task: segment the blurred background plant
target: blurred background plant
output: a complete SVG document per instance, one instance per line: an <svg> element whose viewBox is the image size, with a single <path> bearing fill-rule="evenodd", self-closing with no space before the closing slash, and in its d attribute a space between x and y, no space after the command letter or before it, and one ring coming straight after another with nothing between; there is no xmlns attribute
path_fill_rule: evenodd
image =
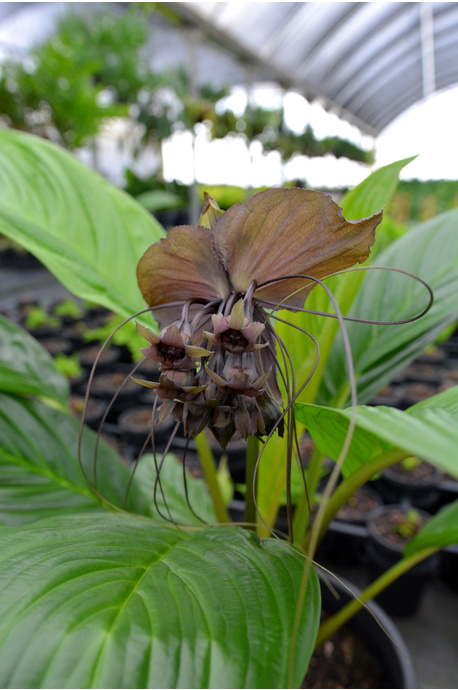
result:
<svg viewBox="0 0 458 690"><path fill-rule="evenodd" d="M90 164L101 172L97 139L110 122L121 120L119 147L129 145L134 162L150 148L157 159L153 175L139 177L126 165L124 186L151 212L162 212L186 202L187 191L175 180L165 182L163 167L163 143L176 133L205 131L208 140L227 139L244 141L248 148L253 144L260 145L264 153L279 151L283 164L300 155L315 157L331 154L337 158L344 157L367 165L373 162L375 154L337 136L318 139L309 124L304 121L302 133L295 133L287 126L283 107L267 108L258 105L249 98L243 112L237 114L226 104L230 88L207 83L195 85L187 65L170 70L154 71L147 54L153 40L147 19L158 8L142 3L133 3L124 11L81 9L71 9L58 18L54 33L25 54L3 60L0 72L0 122L7 126L38 135L73 150L90 147Z"/></svg>

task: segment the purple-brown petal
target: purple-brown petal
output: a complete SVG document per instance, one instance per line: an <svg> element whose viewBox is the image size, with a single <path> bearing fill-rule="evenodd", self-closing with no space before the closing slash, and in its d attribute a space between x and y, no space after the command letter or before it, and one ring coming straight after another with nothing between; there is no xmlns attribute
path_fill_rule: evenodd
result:
<svg viewBox="0 0 458 690"><path fill-rule="evenodd" d="M146 303L153 307L176 301L180 302L196 299L208 301L228 297L230 293L228 281L223 267L217 259L213 247L213 231L204 227L181 226L170 229L166 237L149 247L140 260L137 269L138 284ZM154 315L163 325L180 316L181 311L179 307L174 309L166 309L167 316L163 317L159 309Z"/></svg>
<svg viewBox="0 0 458 690"><path fill-rule="evenodd" d="M368 256L375 237L375 229L382 219L382 212L358 221L346 221L339 206L323 193L309 190L280 188L265 191L255 195L248 201L232 207L225 213L214 227L216 252L220 262L225 268L230 278L232 292L244 293L254 279L258 283L293 274L307 274L317 278L322 278L364 261ZM303 279L290 279L272 284L254 292L256 297L278 302L306 284ZM308 288L287 300L287 306L302 306L306 296L315 283L311 282Z"/></svg>

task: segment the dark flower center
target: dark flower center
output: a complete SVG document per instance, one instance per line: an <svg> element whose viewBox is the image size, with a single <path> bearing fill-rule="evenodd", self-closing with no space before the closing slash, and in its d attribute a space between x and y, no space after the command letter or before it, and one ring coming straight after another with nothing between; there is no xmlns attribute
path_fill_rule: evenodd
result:
<svg viewBox="0 0 458 690"><path fill-rule="evenodd" d="M230 329L221 334L221 343L224 349L232 353L239 354L244 353L249 344L248 340L245 337L239 330Z"/></svg>
<svg viewBox="0 0 458 690"><path fill-rule="evenodd" d="M185 349L180 347L172 346L162 342L158 344L158 352L163 356L166 361L171 362L185 358Z"/></svg>

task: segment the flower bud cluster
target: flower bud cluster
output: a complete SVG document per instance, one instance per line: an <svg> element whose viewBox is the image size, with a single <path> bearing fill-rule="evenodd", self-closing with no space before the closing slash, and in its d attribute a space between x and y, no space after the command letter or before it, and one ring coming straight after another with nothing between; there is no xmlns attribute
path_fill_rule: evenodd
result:
<svg viewBox="0 0 458 690"><path fill-rule="evenodd" d="M183 424L186 435L192 438L208 426L224 449L231 440L253 436L263 436L269 433L281 417L281 401L277 393L275 374L271 367L266 369L267 358L263 356L263 349L272 347L268 340L262 342L265 329L264 324L247 317L243 300L239 299L233 306L229 314L225 315L220 311L211 315L211 322L206 315L207 323L213 327L202 331L191 325L200 323L198 314L191 323L184 319L167 327L158 336L137 323L138 332L149 341L150 345L142 349L144 356L159 363L160 377L158 382L136 381L153 389L161 403L158 415L160 422L171 414ZM207 343L207 347L192 345L196 337ZM278 429L282 434L282 424Z"/></svg>

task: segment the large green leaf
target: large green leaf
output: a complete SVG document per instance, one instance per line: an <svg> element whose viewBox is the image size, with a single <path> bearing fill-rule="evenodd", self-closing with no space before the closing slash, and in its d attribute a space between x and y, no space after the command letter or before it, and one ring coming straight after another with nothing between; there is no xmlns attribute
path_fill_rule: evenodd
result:
<svg viewBox="0 0 458 690"><path fill-rule="evenodd" d="M93 463L96 434L85 428L82 443L82 460L88 483L84 478L77 457L79 422L69 415L35 401L0 394L0 522L11 525L24 524L49 515L85 512L100 508L93 490ZM126 505L125 496L132 470L125 465L119 455L101 440L97 456L97 487L102 497L113 505L158 520L159 516L154 506L154 488L156 474L153 455L142 458L131 486ZM160 477L169 508L175 521L186 524L199 522L186 505L182 467L171 454L166 458ZM187 481L190 503L202 519L211 523L216 521L205 485L189 475ZM157 490L157 496L160 512L166 514L161 491Z"/></svg>
<svg viewBox="0 0 458 690"><path fill-rule="evenodd" d="M282 541L270 539L260 542L252 532L234 527L220 527L192 533L156 526L132 518L103 515L47 519L23 529L7 527L0 528L0 681L3 688L229 688L286 687L290 643L304 561L300 554ZM317 575L312 570L295 650L293 688L301 685L315 641L320 613L320 599Z"/></svg>
<svg viewBox="0 0 458 690"><path fill-rule="evenodd" d="M10 322L0 314L0 391L15 393L23 395L33 395L53 400L64 406L68 404L69 388L67 380L56 368L50 355L38 342L23 329Z"/></svg>
<svg viewBox="0 0 458 690"><path fill-rule="evenodd" d="M376 265L399 268L417 275L428 283L434 292L434 304L430 311L420 320L400 326L381 326L351 323L347 325L358 382L358 401L367 402L388 383L429 344L434 341L446 325L458 319L456 296L458 292L458 210L452 210L416 227L390 245L377 259ZM406 320L421 312L428 302L427 290L417 281L402 274L379 270L368 272L350 312L352 317L386 321ZM348 398L348 384L342 340L339 335L335 341L323 380L318 401L322 404L344 404Z"/></svg>
<svg viewBox="0 0 458 690"><path fill-rule="evenodd" d="M382 452L398 449L430 461L450 474L458 478L458 385L405 411L387 407L373 407L357 406L356 411L356 425L349 451L343 466L343 473L347 476L353 473L356 469ZM300 422L306 426L318 447L326 455L337 461L346 436L351 415L349 408L343 410L298 403L296 407L296 416Z"/></svg>
<svg viewBox="0 0 458 690"><path fill-rule="evenodd" d="M454 544L458 544L458 500L446 507L430 519L427 523L407 545L404 551L404 556L410 556L424 549L432 547L443 547Z"/></svg>
<svg viewBox="0 0 458 690"><path fill-rule="evenodd" d="M114 187L62 149L34 136L11 130L0 129L0 231L21 244L40 259L70 291L83 298L97 302L125 316L144 308L144 303L136 283L136 266L145 249L164 235L162 228L147 212L128 195Z"/></svg>
<svg viewBox="0 0 458 690"><path fill-rule="evenodd" d="M346 193L341 203L345 218L349 220L359 219L377 212L388 203L396 190L399 178L399 174L405 166L415 159L416 156L404 159L382 167L374 172L354 188Z"/></svg>
<svg viewBox="0 0 458 690"><path fill-rule="evenodd" d="M352 220L369 216L377 212L389 202L396 188L400 171L413 159L407 158L383 167L373 173L356 187L345 195L341 203L345 218ZM284 440L274 437L264 453L259 473L259 503L262 515L272 525L277 513L279 501L285 486L286 451ZM334 319L308 314L283 312L280 316L296 326L311 334L318 340L320 348L320 360L313 377L299 399L305 402L315 402L316 397L332 345L339 328L338 322ZM294 368L298 385L302 385L312 369L316 355L315 345L304 333L288 325L277 323L276 329L288 349ZM332 277L326 280L326 284L335 296L344 314L348 312L364 278L364 272L360 271ZM329 298L322 287L316 286L308 296L305 306L311 310L335 313ZM384 222L377 230L377 236Z"/></svg>

